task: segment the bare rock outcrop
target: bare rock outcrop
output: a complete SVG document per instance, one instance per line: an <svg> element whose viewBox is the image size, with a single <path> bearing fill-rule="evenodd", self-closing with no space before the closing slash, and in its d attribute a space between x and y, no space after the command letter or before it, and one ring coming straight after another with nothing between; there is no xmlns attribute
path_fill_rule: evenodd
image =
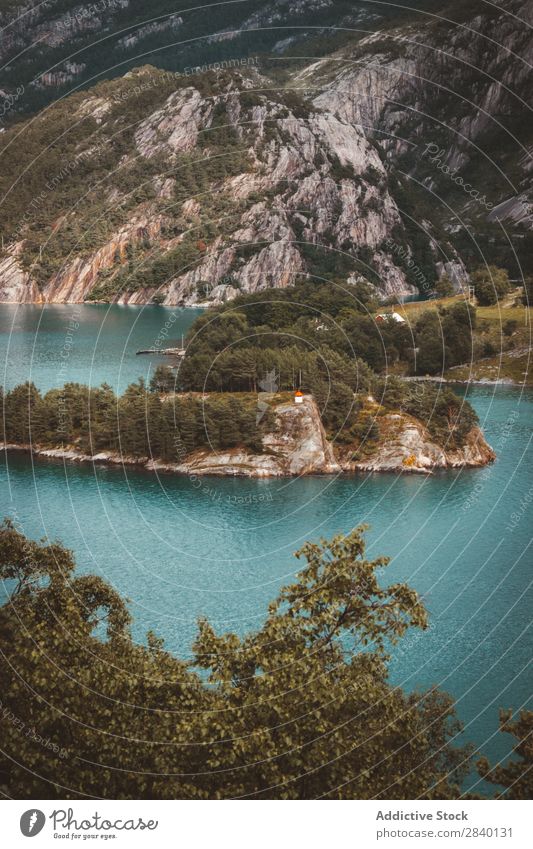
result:
<svg viewBox="0 0 533 849"><path fill-rule="evenodd" d="M351 459L346 452L340 452L339 461L344 471L365 471L421 473L428 473L440 469L484 466L495 459L495 453L485 440L481 430L476 426L468 433L463 445L458 448L448 448L437 444L421 421L403 413L390 413L380 419L380 439L373 452L363 459Z"/></svg>
<svg viewBox="0 0 533 849"><path fill-rule="evenodd" d="M257 454L240 449L219 452L197 451L174 469L183 473L198 475L234 475L256 477L338 473L342 470L335 458L332 445L327 439L316 403L312 396L303 396L302 403L296 405L292 400L275 406L275 428L263 437L263 453ZM148 465L152 468L169 468L153 462Z"/></svg>

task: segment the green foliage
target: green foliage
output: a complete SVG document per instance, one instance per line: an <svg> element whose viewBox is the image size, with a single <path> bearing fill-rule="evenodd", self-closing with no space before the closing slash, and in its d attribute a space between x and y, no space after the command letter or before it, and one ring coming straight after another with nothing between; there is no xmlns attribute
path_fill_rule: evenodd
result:
<svg viewBox="0 0 533 849"><path fill-rule="evenodd" d="M422 313L414 328L414 337L417 349L416 356L412 358L412 371L416 374L437 374L452 366L470 361L473 356L473 332L476 327L476 310L466 302L458 302L447 308L441 308L437 311L428 310Z"/></svg>
<svg viewBox="0 0 533 849"><path fill-rule="evenodd" d="M376 378L373 385L373 393L380 404L390 409L402 410L423 422L434 440L448 450L462 446L468 433L478 422L477 415L469 403L455 395L449 387L427 383L411 383L392 376L385 378Z"/></svg>
<svg viewBox="0 0 533 849"><path fill-rule="evenodd" d="M498 793L498 798L531 800L533 796L533 711L525 710L513 718L513 711L503 709L500 713L500 731L513 735L517 739L513 750L515 758L506 764L500 764L491 768L488 758L481 758L477 764L479 774L487 781L493 784L504 786L504 790Z"/></svg>
<svg viewBox="0 0 533 849"><path fill-rule="evenodd" d="M36 441L42 422L40 404L40 393L33 383L27 382L14 388L6 396L2 393L4 433L4 441L20 444L29 444Z"/></svg>
<svg viewBox="0 0 533 849"><path fill-rule="evenodd" d="M353 180L354 178L354 171L353 167L350 163L346 164L342 163L338 156L332 154L331 157L332 160L330 170L331 176L337 183L344 179Z"/></svg>
<svg viewBox="0 0 533 849"><path fill-rule="evenodd" d="M94 286L87 300L109 299L124 292L130 292L146 288L157 288L166 283L175 275L189 270L201 256L201 252L191 238L186 238L174 248L159 255L156 259L149 261L141 261L135 268L130 264L126 264L110 279L105 278Z"/></svg>
<svg viewBox="0 0 533 849"><path fill-rule="evenodd" d="M160 364L155 369L150 381L150 388L151 392L164 393L175 391L176 383L176 379L172 368L164 364Z"/></svg>
<svg viewBox="0 0 533 849"><path fill-rule="evenodd" d="M316 367L312 357L305 363L304 351L328 348L327 363L334 351L343 373L337 378L351 385L344 375L350 374L355 362L363 362L372 369L381 370L398 361L408 364L416 374L435 374L446 368L469 360L472 354L472 332L476 326L476 312L468 303L458 303L437 312L429 310L423 312L413 328L409 324L383 321L378 324L369 313L376 308L369 290L364 283L353 286L312 283L305 281L282 290L272 290L241 296L231 303L212 311L196 320L189 334L188 357L180 370L186 389L198 389L205 376L200 357L212 354L210 360L205 360L206 368L213 367L208 386L222 391L239 387L232 377L230 362L242 348L251 349L247 356L254 357L259 371L276 366L276 354L271 352L269 363L265 362L264 349L283 351L286 355L285 361L278 364L286 376L300 369L314 373ZM232 312L240 317L238 329L230 320ZM228 380L218 377L221 369L228 375ZM253 381L244 388L254 389ZM294 388L294 381L285 387Z"/></svg>
<svg viewBox="0 0 533 849"><path fill-rule="evenodd" d="M369 287L364 284L353 285L300 281L293 286L278 290L267 290L248 295L241 295L229 304L220 307L196 319L188 335L188 354L217 352L242 340L253 346L286 348L294 345L307 348L308 344L327 345L342 353L350 351L350 343L343 331L344 324L355 316L373 309L375 305Z"/></svg>
<svg viewBox="0 0 533 849"><path fill-rule="evenodd" d="M306 544L297 554L304 566L292 584L282 588L258 630L242 636L233 633L217 634L207 620L200 620L191 662L186 663L165 650L162 641L150 632L144 646L132 642L129 614L123 601L100 577L76 575L71 553L58 544L32 542L7 521L0 530L0 575L10 595L0 610L2 705L0 772L5 795L20 798L219 799L241 797L292 799L332 798L431 799L459 798L459 783L468 768L470 750L453 745L459 728L450 698L437 690L409 695L387 683L387 649L412 627L427 628L427 615L416 593L403 583L383 587L377 578L388 558L366 559L362 527L345 536ZM39 745L26 731L34 729L50 746Z"/></svg>
<svg viewBox="0 0 533 849"><path fill-rule="evenodd" d="M305 261L310 272L319 280L334 278L345 278L359 268L358 258L361 254L361 249L356 256L326 245L317 245L309 243L299 243L299 250ZM368 273L368 268L362 268L362 273Z"/></svg>
<svg viewBox="0 0 533 849"><path fill-rule="evenodd" d="M295 117L303 119L308 118L310 113L314 111L314 107L311 101L306 100L298 89L286 89L282 94L282 101L289 110L293 113Z"/></svg>
<svg viewBox="0 0 533 849"><path fill-rule="evenodd" d="M444 298L453 296L455 292L454 286L451 280L447 274L445 274L439 278L435 284L434 289L435 292L439 298Z"/></svg>
<svg viewBox="0 0 533 849"><path fill-rule="evenodd" d="M352 438L352 428L356 423L360 406L351 388L344 381L332 379L328 381L318 373L318 375L309 377L309 386L319 408L324 426L333 437L337 443L350 442Z"/></svg>
<svg viewBox="0 0 533 849"><path fill-rule="evenodd" d="M515 319L510 319L503 323L502 329L505 336L509 337L513 335L517 330L519 326L519 322Z"/></svg>
<svg viewBox="0 0 533 849"><path fill-rule="evenodd" d="M422 292L427 292L434 288L437 278L434 255L430 238L424 228L420 223L420 191L412 181L390 180L389 189L398 205L402 219L404 230L392 233L398 247L403 249L394 252L395 261L402 266L408 281ZM409 246L413 264L409 264L407 246Z"/></svg>
<svg viewBox="0 0 533 849"><path fill-rule="evenodd" d="M474 291L477 301L480 306L489 306L495 304L505 296L510 290L510 286L509 277L507 271L490 264L489 266L477 269L470 276L471 283L474 287Z"/></svg>
<svg viewBox="0 0 533 849"><path fill-rule="evenodd" d="M4 416L4 441L21 445L33 444L60 447L73 446L86 455L108 450L140 459L150 457L179 464L189 452L199 448L221 449L243 446L253 451L261 451L262 434L273 425L273 413L269 409L257 424L257 395L215 395L205 398L193 395L181 395L162 398L158 393L174 393L177 381L169 368L161 365L154 374L148 392L142 380L129 386L123 396L117 398L109 386L104 385L98 389L71 383L42 395L33 384L20 385L2 396Z"/></svg>
<svg viewBox="0 0 533 849"><path fill-rule="evenodd" d="M392 321L377 322L367 314L374 305L367 287L310 283L300 280L295 286L240 296L230 304L210 310L195 321L188 334L187 353L180 366L178 380L183 390L216 392L257 391L264 376L273 371L279 391L301 387L315 396L326 431L339 442L350 443L365 436L377 438L376 431L369 435L367 424L359 420L360 400L355 396L369 391L376 381L375 372L401 360L418 374L437 373L446 367L469 360L472 355L472 332L476 325L476 312L469 304L460 302L438 312L429 310L423 312L414 327ZM443 444L458 444L476 419L469 402L457 400L458 428L446 417L449 397L441 409L442 394L429 387L422 391L427 402L418 406L435 439ZM383 394L382 404L393 409L409 397L411 383L397 382L404 388L399 402L391 398L389 390ZM412 345L418 347L415 358ZM415 416L414 407L408 410Z"/></svg>

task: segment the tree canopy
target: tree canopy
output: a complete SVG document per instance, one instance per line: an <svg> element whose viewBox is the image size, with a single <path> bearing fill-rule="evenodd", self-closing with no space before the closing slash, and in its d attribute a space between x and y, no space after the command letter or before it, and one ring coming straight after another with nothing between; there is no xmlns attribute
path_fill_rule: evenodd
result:
<svg viewBox="0 0 533 849"><path fill-rule="evenodd" d="M489 266L480 268L473 272L470 277L471 283L474 287L474 292L479 305L484 306L494 305L510 291L510 283L508 274L506 270L490 264Z"/></svg>
<svg viewBox="0 0 533 849"><path fill-rule="evenodd" d="M188 334L186 357L180 367L180 380L185 389L218 391L253 390L256 369L278 368L288 387L292 389L291 378L301 370L329 382L327 373L333 352L342 372L338 379L350 386L355 366L361 379L369 369L379 373L389 371L397 365L410 374L438 374L451 366L471 361L476 315L475 309L465 302L456 302L447 307L425 310L412 322L376 321L374 314L378 306L367 283L348 284L332 281L321 283L300 280L290 287L280 290L269 290L239 296L232 302L210 310L195 320ZM247 372L239 368L239 361L245 361L250 367Z"/></svg>
<svg viewBox="0 0 533 849"><path fill-rule="evenodd" d="M479 774L487 781L495 785L499 785L504 788L498 791L498 797L513 799L526 799L531 800L533 796L533 711L529 710L520 711L519 715L514 715L512 710L500 710L500 731L513 735L516 741L513 750L515 758L504 764L500 763L492 767L486 757L481 758L477 765Z"/></svg>
<svg viewBox="0 0 533 849"><path fill-rule="evenodd" d="M299 378L315 398L323 424L330 439L345 445L369 444L369 439L378 439L380 414L388 410L405 412L420 419L438 444L451 448L461 446L467 434L478 420L473 407L446 387L403 381L396 376L378 377L362 362L346 362L331 349L324 348L307 355L296 349L278 353L275 358L254 358L251 352L239 351L226 373L220 365L209 370L227 386L226 381L248 384L252 380L255 392L174 393L180 377L163 365L155 371L149 391L142 380L131 384L119 398L107 384L97 388L71 383L43 394L31 383L22 384L4 394L0 391L0 404L3 414L3 442L23 446L74 449L85 456L108 452L142 460L149 458L173 464L180 464L187 455L199 449L212 451L242 447L253 453L264 453L263 436L276 428L276 404L289 399L283 390L292 389ZM380 409L369 418L366 405L369 391L378 400ZM271 386L260 395L267 374L272 376ZM261 413L258 417L258 398L261 402Z"/></svg>
<svg viewBox="0 0 533 849"><path fill-rule="evenodd" d="M460 728L449 696L436 690L408 694L387 682L388 649L411 628L427 628L427 614L415 591L401 583L384 586L380 579L388 558L367 559L363 529L304 546L297 554L304 567L271 603L257 632L218 634L207 620L200 620L191 660L185 662L166 651L162 641L150 632L143 646L132 641L127 605L102 578L77 574L72 554L59 543L30 541L8 520L0 528L0 573L10 595L0 610L2 701L0 788L14 798L78 798L90 795L106 798L328 798L439 799L456 797L469 763L470 749L456 745Z"/></svg>

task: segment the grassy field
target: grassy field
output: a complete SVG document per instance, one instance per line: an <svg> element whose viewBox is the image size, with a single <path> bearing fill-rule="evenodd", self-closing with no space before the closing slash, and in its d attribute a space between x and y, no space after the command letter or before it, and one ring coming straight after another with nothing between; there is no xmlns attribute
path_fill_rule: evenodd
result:
<svg viewBox="0 0 533 849"><path fill-rule="evenodd" d="M443 374L446 379L463 381L474 380L487 380L491 381L500 380L512 381L516 383L533 386L532 352L531 348L523 353L515 352L505 352L500 355L461 366L453 367Z"/></svg>
<svg viewBox="0 0 533 849"><path fill-rule="evenodd" d="M445 372L444 377L453 380L508 380L522 384L533 385L533 370L531 366L532 350L532 308L515 304L522 290L516 289L495 306L476 307L477 325L475 336L480 337L490 335L500 352L493 356L452 368ZM465 300L464 294L451 297L419 302L411 302L387 307L385 311L396 311L411 323L416 321L423 312L436 309L441 306L446 307ZM508 321L516 321L516 327L510 335L504 331Z"/></svg>
<svg viewBox="0 0 533 849"><path fill-rule="evenodd" d="M478 318L501 323L514 318L526 326L530 326L532 309L521 306L515 306L515 302L521 293L521 289L516 289L496 305L484 307L477 306L476 309ZM380 310L380 312L391 311L397 312L409 321L416 320L421 313L428 310L435 310L439 307L447 307L465 300L464 294L455 296L425 301L411 302L403 304L397 304Z"/></svg>

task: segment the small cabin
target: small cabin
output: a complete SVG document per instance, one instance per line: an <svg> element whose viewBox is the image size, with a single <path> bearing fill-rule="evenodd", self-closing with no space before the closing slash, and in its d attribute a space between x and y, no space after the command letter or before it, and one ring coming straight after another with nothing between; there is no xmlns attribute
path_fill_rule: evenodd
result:
<svg viewBox="0 0 533 849"><path fill-rule="evenodd" d="M384 313L376 315L376 321L392 320L397 323L405 323L406 320L397 312L391 312L389 313Z"/></svg>
<svg viewBox="0 0 533 849"><path fill-rule="evenodd" d="M294 395L294 403L299 404L303 403L303 399L304 397L303 393L299 390L297 390Z"/></svg>

